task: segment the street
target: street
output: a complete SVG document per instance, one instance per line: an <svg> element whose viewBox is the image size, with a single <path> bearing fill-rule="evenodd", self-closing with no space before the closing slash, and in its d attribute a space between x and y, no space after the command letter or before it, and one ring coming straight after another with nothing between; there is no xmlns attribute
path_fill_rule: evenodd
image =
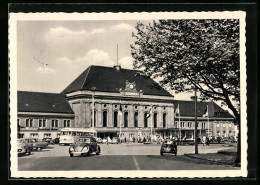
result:
<svg viewBox="0 0 260 185"><path fill-rule="evenodd" d="M53 170L57 171L76 170L221 170L240 169L238 168L226 165L221 165L206 161L190 158L183 155L185 153L194 153L194 146L178 146L178 155L176 156L169 154L165 154L164 156L160 156L160 144L154 144L147 145L141 144L123 144L116 144L112 145L100 144L101 150L101 155L97 156L94 154L88 157L84 157L80 156L70 157L68 152L69 146L49 145L49 147L41 151L35 151L30 155L25 155L18 158L18 170L25 171L36 171ZM213 153L219 150L228 149L233 148L220 145L215 145L205 146L199 145L199 153Z"/></svg>

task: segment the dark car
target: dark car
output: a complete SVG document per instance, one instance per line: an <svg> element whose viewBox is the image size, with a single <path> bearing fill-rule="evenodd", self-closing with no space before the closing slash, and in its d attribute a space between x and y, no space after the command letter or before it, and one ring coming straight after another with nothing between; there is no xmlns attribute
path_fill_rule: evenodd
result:
<svg viewBox="0 0 260 185"><path fill-rule="evenodd" d="M39 150L40 149L41 150L48 147L48 143L44 141L39 141L38 139L34 138L27 138L25 139L26 143L28 143L33 145L33 149L35 150Z"/></svg>
<svg viewBox="0 0 260 185"><path fill-rule="evenodd" d="M54 145L55 144L59 144L60 140L60 138L56 138L54 139L53 140Z"/></svg>
<svg viewBox="0 0 260 185"><path fill-rule="evenodd" d="M161 147L160 152L161 156L162 155L165 153L171 153L175 154L176 157L177 153L177 146L176 141L170 141L168 142L164 142Z"/></svg>
<svg viewBox="0 0 260 185"><path fill-rule="evenodd" d="M53 139L51 138L43 138L42 141L44 141L48 143L49 144L53 144Z"/></svg>
<svg viewBox="0 0 260 185"><path fill-rule="evenodd" d="M101 151L100 147L97 143L96 139L92 137L82 137L77 140L77 141L73 146L69 148L69 153L71 158L72 157L75 155L88 156L90 156L90 154L95 153L97 155L99 155Z"/></svg>

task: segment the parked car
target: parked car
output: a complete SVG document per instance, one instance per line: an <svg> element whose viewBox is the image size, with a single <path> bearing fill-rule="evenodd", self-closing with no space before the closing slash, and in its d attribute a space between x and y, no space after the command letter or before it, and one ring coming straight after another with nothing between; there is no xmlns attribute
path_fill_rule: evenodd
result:
<svg viewBox="0 0 260 185"><path fill-rule="evenodd" d="M27 142L23 139L17 139L17 142L18 146L17 144L18 155L23 154L24 154L28 153L30 156L32 149L33 151L33 145L29 143L25 143Z"/></svg>
<svg viewBox="0 0 260 185"><path fill-rule="evenodd" d="M77 141L73 146L69 148L69 153L71 158L72 157L75 155L87 156L91 156L89 155L94 152L98 155L100 154L101 150L100 146L98 145L95 138L93 137L80 137Z"/></svg>
<svg viewBox="0 0 260 185"><path fill-rule="evenodd" d="M54 139L53 140L54 145L55 144L59 144L60 140L60 138L56 138Z"/></svg>
<svg viewBox="0 0 260 185"><path fill-rule="evenodd" d="M49 144L53 144L53 139L51 138L43 138L42 141L44 141L48 143Z"/></svg>
<svg viewBox="0 0 260 185"><path fill-rule="evenodd" d="M102 143L107 143L109 141L105 138L103 138Z"/></svg>
<svg viewBox="0 0 260 185"><path fill-rule="evenodd" d="M98 138L96 139L97 143L102 143L104 141L100 138Z"/></svg>
<svg viewBox="0 0 260 185"><path fill-rule="evenodd" d="M119 139L117 137L113 137L111 143L114 144L118 144L119 143Z"/></svg>
<svg viewBox="0 0 260 185"><path fill-rule="evenodd" d="M33 149L36 150L41 150L47 147L48 147L48 143L45 141L40 141L36 138L27 138L24 140L28 143L32 144L33 145Z"/></svg>
<svg viewBox="0 0 260 185"><path fill-rule="evenodd" d="M160 150L160 154L163 155L165 153L171 153L175 154L176 157L177 153L177 145L176 141L167 141L163 143Z"/></svg>

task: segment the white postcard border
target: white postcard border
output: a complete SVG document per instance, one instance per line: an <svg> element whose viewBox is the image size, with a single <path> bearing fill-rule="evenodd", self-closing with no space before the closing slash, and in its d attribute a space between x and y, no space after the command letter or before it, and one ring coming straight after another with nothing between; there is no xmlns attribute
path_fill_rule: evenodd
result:
<svg viewBox="0 0 260 185"><path fill-rule="evenodd" d="M185 177L191 178L214 177L246 177L247 175L247 125L247 109L246 104L247 100L246 81L246 46L245 31L246 21L245 23L246 13L242 11L225 11L221 12L151 12L131 13L127 12L113 13L106 12L102 13L9 13L9 46L10 94L10 142L11 146L10 155L10 171L11 177L17 178L21 177L26 178L47 177L49 178L60 177L73 178L77 177L82 178L107 178L105 177L119 178L123 177L136 178L148 177L149 178L162 178ZM17 66L17 21L50 20L154 20L162 19L240 19L240 72L241 94L241 170L171 170L163 171L159 170L153 171L132 171L101 171L97 170L93 171L18 171L18 162L16 141L17 137Z"/></svg>

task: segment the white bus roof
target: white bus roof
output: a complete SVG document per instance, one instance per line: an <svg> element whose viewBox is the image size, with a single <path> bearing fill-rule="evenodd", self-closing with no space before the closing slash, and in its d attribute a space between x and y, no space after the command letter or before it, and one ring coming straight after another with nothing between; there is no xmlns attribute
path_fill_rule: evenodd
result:
<svg viewBox="0 0 260 185"><path fill-rule="evenodd" d="M86 128L64 128L60 130L62 131L60 132L67 131L71 131L74 132L72 131L79 132L97 132L95 130Z"/></svg>

